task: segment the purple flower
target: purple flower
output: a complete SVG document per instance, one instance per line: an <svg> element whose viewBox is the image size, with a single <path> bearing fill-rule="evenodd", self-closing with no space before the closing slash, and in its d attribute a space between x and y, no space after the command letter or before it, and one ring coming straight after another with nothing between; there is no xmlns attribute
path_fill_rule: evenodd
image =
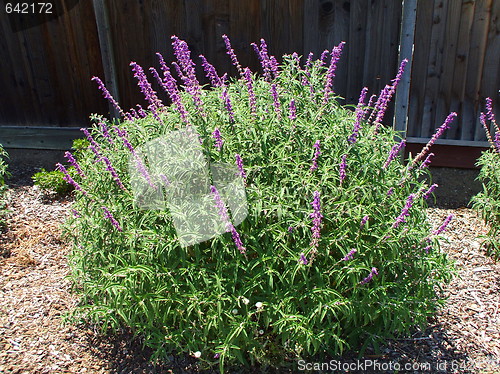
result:
<svg viewBox="0 0 500 374"><path fill-rule="evenodd" d="M106 165L106 170L110 172L111 175L115 181L118 186L123 190L125 190L125 188L116 171L113 167L110 160L105 156L101 156L101 158L100 158Z"/></svg>
<svg viewBox="0 0 500 374"><path fill-rule="evenodd" d="M378 275L378 270L374 267L372 267L370 274L365 278L361 281L360 282L361 285L368 283L372 280L374 275Z"/></svg>
<svg viewBox="0 0 500 374"><path fill-rule="evenodd" d="M341 159L341 163L339 165L339 174L340 184L342 184L346 177L346 170L347 162L346 164L347 154L344 154Z"/></svg>
<svg viewBox="0 0 500 374"><path fill-rule="evenodd" d="M57 163L56 166L56 168L64 174L64 175L63 179L70 184L74 186L75 189L83 193L83 194L87 194L86 193L80 186L77 182L73 180L69 173L63 165L59 163Z"/></svg>
<svg viewBox="0 0 500 374"><path fill-rule="evenodd" d="M387 192L387 196L391 196L394 192L394 187L391 187Z"/></svg>
<svg viewBox="0 0 500 374"><path fill-rule="evenodd" d="M81 216L79 212L77 210L73 209L72 210L73 216L76 218L81 218Z"/></svg>
<svg viewBox="0 0 500 374"><path fill-rule="evenodd" d="M320 145L320 141L318 140L314 143L313 147L315 148L315 152L312 159L312 164L310 168L310 171L313 171L317 169L318 167L317 160L320 154L321 154Z"/></svg>
<svg viewBox="0 0 500 374"><path fill-rule="evenodd" d="M329 97L333 92L333 81L335 77L336 70L338 61L340 58L345 42L341 42L338 46L334 47L331 53L331 61L328 69L326 75L326 79L324 91L323 103L325 104L329 101Z"/></svg>
<svg viewBox="0 0 500 374"><path fill-rule="evenodd" d="M137 169L143 176L150 186L156 190L158 188L152 180L150 175L139 154L135 150L128 140L126 131L119 128L119 127L115 126L113 128L121 138L124 144L133 156L135 160ZM108 169L110 172L112 171Z"/></svg>
<svg viewBox="0 0 500 374"><path fill-rule="evenodd" d="M157 73L156 78L167 93L179 112L183 121L188 125L188 114L183 104L177 84L176 80L172 75L161 54L157 53L160 63L161 68L165 79L161 80Z"/></svg>
<svg viewBox="0 0 500 374"><path fill-rule="evenodd" d="M107 89L101 79L95 76L90 79L98 84L100 90L102 91L103 95L107 100L111 102L111 103L120 114L122 117L126 117L125 113L123 111L116 100L115 100L111 94Z"/></svg>
<svg viewBox="0 0 500 374"><path fill-rule="evenodd" d="M291 99L289 106L289 119L294 120L296 119L296 107L295 100L293 99Z"/></svg>
<svg viewBox="0 0 500 374"><path fill-rule="evenodd" d="M293 226L289 226L288 228L288 232L291 234L293 232L294 228Z"/></svg>
<svg viewBox="0 0 500 374"><path fill-rule="evenodd" d="M222 37L224 41L226 48L227 52L226 52L230 57L233 64L237 69L241 77L242 76L243 78L243 72L242 68L232 47L230 41L230 40L225 33Z"/></svg>
<svg viewBox="0 0 500 374"><path fill-rule="evenodd" d="M223 87L221 94L221 98L224 102L225 107L228 112L231 124L235 122L234 113L231 101L229 96L227 87Z"/></svg>
<svg viewBox="0 0 500 374"><path fill-rule="evenodd" d="M143 118L147 116L147 114L144 110L141 105L138 104L136 105L138 114Z"/></svg>
<svg viewBox="0 0 500 374"><path fill-rule="evenodd" d="M114 142L109 133L107 125L103 122L99 122L100 128L101 126L101 131L104 137L112 144L114 143Z"/></svg>
<svg viewBox="0 0 500 374"><path fill-rule="evenodd" d="M215 141L214 146L220 151L222 148L223 144L223 140L221 136L220 130L217 128L216 127L212 134L213 137Z"/></svg>
<svg viewBox="0 0 500 374"><path fill-rule="evenodd" d="M217 352L214 356L214 359L218 359L220 356L219 352L218 354Z"/></svg>
<svg viewBox="0 0 500 374"><path fill-rule="evenodd" d="M414 200L416 196L416 195L412 193L408 197L405 204L404 208L402 209L400 214L396 219L392 226L393 228L397 228L398 227L400 223L402 223L406 222L405 219L409 214L409 211L412 206Z"/></svg>
<svg viewBox="0 0 500 374"><path fill-rule="evenodd" d="M201 88L196 76L195 69L195 65L190 56L191 53L186 42L175 36L171 36L174 54L177 59L177 63L173 63L177 70L182 81L183 81L186 91L192 96L194 104L203 117L206 115L203 109L203 104L201 100Z"/></svg>
<svg viewBox="0 0 500 374"><path fill-rule="evenodd" d="M439 235L443 232L444 232L450 222L453 218L453 216L451 213L444 221L440 227L431 234L434 235Z"/></svg>
<svg viewBox="0 0 500 374"><path fill-rule="evenodd" d="M422 163L419 168L422 169L426 168L430 165L431 161L431 159L434 155L434 153L429 153L426 158Z"/></svg>
<svg viewBox="0 0 500 374"><path fill-rule="evenodd" d="M313 52L309 52L308 56L305 63L305 71L306 75L309 75L308 72L309 74L308 70L312 64L312 61L314 53Z"/></svg>
<svg viewBox="0 0 500 374"><path fill-rule="evenodd" d="M245 68L244 73L245 83L247 87L249 95L249 99L250 107L252 115L256 116L256 109L257 111L256 102L256 98L255 93L253 89L253 82L250 69L249 68Z"/></svg>
<svg viewBox="0 0 500 374"><path fill-rule="evenodd" d="M218 208L220 217L224 224L225 224L226 232L231 232L233 240L238 250L243 254L246 252L246 249L243 245L240 237L236 229L232 223L231 223L227 209L216 187L212 185L211 188L211 193L213 194L216 208Z"/></svg>
<svg viewBox="0 0 500 374"><path fill-rule="evenodd" d="M428 152L430 148L440 136L442 136L445 131L449 128L451 123L453 120L457 115L457 113L453 112L447 116L447 117L443 124L438 128L436 132L431 138L424 148L422 150L415 158L413 161L413 164L421 160Z"/></svg>
<svg viewBox="0 0 500 374"><path fill-rule="evenodd" d="M64 155L68 160L69 163L74 167L77 172L81 177L85 177L85 175L81 169L78 163L71 153L67 151Z"/></svg>
<svg viewBox="0 0 500 374"><path fill-rule="evenodd" d="M343 261L347 261L352 260L354 255L357 251L356 249L351 249L342 260Z"/></svg>
<svg viewBox="0 0 500 374"><path fill-rule="evenodd" d="M312 240L310 244L313 247L311 261L312 261L319 245L319 240L321 235L320 230L321 232L321 227L323 215L322 216L321 212L320 192L315 190L313 201L311 204L313 208L313 212L309 215L313 220L313 225L311 229L312 233Z"/></svg>
<svg viewBox="0 0 500 374"><path fill-rule="evenodd" d="M432 184L429 188L423 195L423 197L425 200L428 199L433 192L438 186L437 184Z"/></svg>
<svg viewBox="0 0 500 374"><path fill-rule="evenodd" d="M329 50L325 50L321 53L320 58L320 66L323 66L326 62L327 57L329 53ZM333 51L332 52L333 54Z"/></svg>
<svg viewBox="0 0 500 374"><path fill-rule="evenodd" d="M424 250L427 255L429 252L432 248L432 247L433 246L429 245L425 247Z"/></svg>
<svg viewBox="0 0 500 374"><path fill-rule="evenodd" d="M208 62L204 55L199 56L202 61L202 66L213 87L218 87L222 85L221 79L219 77L214 66Z"/></svg>
<svg viewBox="0 0 500 374"><path fill-rule="evenodd" d="M362 219L360 223L360 228L361 228L368 222L369 218L368 214L367 216L366 214Z"/></svg>
<svg viewBox="0 0 500 374"><path fill-rule="evenodd" d="M492 98L488 97L484 100L486 100L486 107L488 120L489 120L494 123L496 123L495 116L493 110Z"/></svg>
<svg viewBox="0 0 500 374"><path fill-rule="evenodd" d="M382 168L384 169L388 167L392 160L394 160L401 149L405 147L406 143L406 140L403 139L400 143L394 145L391 150L385 163Z"/></svg>
<svg viewBox="0 0 500 374"><path fill-rule="evenodd" d="M83 132L90 144L89 147L96 155L98 157L100 157L100 152L99 154L100 147L95 141L92 136L86 128L81 128L80 130Z"/></svg>
<svg viewBox="0 0 500 374"><path fill-rule="evenodd" d="M363 118L364 114L364 110L363 108L365 104L365 100L368 89L367 87L364 87L361 92L355 112L356 116L356 118L352 133L348 139L349 144L354 144L357 140L358 135L361 128L361 122Z"/></svg>
<svg viewBox="0 0 500 374"><path fill-rule="evenodd" d="M395 92L397 86L401 79L404 72L405 67L408 61L407 59L403 59L401 63L397 74L395 79L392 81L392 85L386 85L382 91L377 102L375 107L376 117L374 122L377 124L380 124L383 118L388 107L390 101Z"/></svg>
<svg viewBox="0 0 500 374"><path fill-rule="evenodd" d="M113 216L111 212L105 207L104 206L100 208L104 211L104 214L105 218L109 220L116 229L121 232L122 231L123 231L118 222Z"/></svg>
<svg viewBox="0 0 500 374"><path fill-rule="evenodd" d="M277 86L274 82L271 86L270 90L273 98L273 104L275 111L278 116L278 119L282 118L281 117L281 110L278 93L277 90Z"/></svg>
<svg viewBox="0 0 500 374"><path fill-rule="evenodd" d="M303 265L307 265L308 263L308 262L307 258L306 258L304 253L301 253L300 256L300 261Z"/></svg>
<svg viewBox="0 0 500 374"><path fill-rule="evenodd" d="M134 77L137 78L140 89L143 94L154 110L161 109L163 105L157 96L146 76L142 67L135 62L133 60L130 64L134 73Z"/></svg>
<svg viewBox="0 0 500 374"><path fill-rule="evenodd" d="M239 171L239 174L244 180L246 183L246 174L243 165L243 161L240 155L239 154L235 154L236 163Z"/></svg>

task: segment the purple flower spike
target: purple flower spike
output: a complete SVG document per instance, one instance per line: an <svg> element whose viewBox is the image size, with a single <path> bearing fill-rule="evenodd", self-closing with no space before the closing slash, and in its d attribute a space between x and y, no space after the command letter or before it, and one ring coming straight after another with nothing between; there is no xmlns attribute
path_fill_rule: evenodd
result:
<svg viewBox="0 0 500 374"><path fill-rule="evenodd" d="M387 195L387 196L391 196L394 192L394 187L392 187L388 190Z"/></svg>
<svg viewBox="0 0 500 374"><path fill-rule="evenodd" d="M364 87L361 92L355 112L356 118L352 133L348 139L349 144L354 144L357 140L358 135L361 128L361 123L363 119L364 113L364 108L366 95L368 91L368 87Z"/></svg>
<svg viewBox="0 0 500 374"><path fill-rule="evenodd" d="M56 166L57 170L61 171L64 175L63 179L70 184L77 190L83 193L83 194L87 194L86 193L80 186L77 182L73 180L69 173L63 165L59 163L57 163Z"/></svg>
<svg viewBox="0 0 500 374"><path fill-rule="evenodd" d="M241 239L233 224L231 223L227 209L216 187L212 185L211 188L211 192L214 198L216 207L219 211L219 215L222 221L225 225L226 232L231 232L233 240L239 251L243 254L246 252L246 248L242 245Z"/></svg>
<svg viewBox="0 0 500 374"><path fill-rule="evenodd" d="M239 154L235 154L236 163L239 171L239 174L244 180L246 184L246 175L243 164L243 161L240 155Z"/></svg>
<svg viewBox="0 0 500 374"><path fill-rule="evenodd" d="M109 133L109 131L107 125L103 122L99 122L100 127L103 135L112 145L114 142Z"/></svg>
<svg viewBox="0 0 500 374"><path fill-rule="evenodd" d="M329 50L325 50L321 53L320 58L320 66L323 66L326 62L327 56L328 58Z"/></svg>
<svg viewBox="0 0 500 374"><path fill-rule="evenodd" d="M223 140L221 136L220 130L217 128L216 127L212 134L213 137L215 141L214 146L220 151L222 148L223 144Z"/></svg>
<svg viewBox="0 0 500 374"><path fill-rule="evenodd" d="M443 124L438 128L436 132L429 141L419 154L417 155L413 161L414 164L422 159L428 152L430 148L440 136L442 136L445 131L449 128L451 123L453 120L457 115L457 113L453 112L447 116L447 117Z"/></svg>
<svg viewBox="0 0 500 374"><path fill-rule="evenodd" d="M370 274L360 282L361 285L369 283L372 280L374 275L378 275L378 271L377 268L373 267L372 268Z"/></svg>
<svg viewBox="0 0 500 374"><path fill-rule="evenodd" d="M95 76L91 79L91 80L96 82L98 85L100 90L102 91L103 95L113 106L120 114L122 117L126 117L125 113L123 111L116 100L115 100L111 94L107 89L101 79Z"/></svg>
<svg viewBox="0 0 500 374"><path fill-rule="evenodd" d="M65 157L67 158L69 163L73 166L79 175L84 178L85 176L78 163L71 153L67 151L66 153L65 151Z"/></svg>
<svg viewBox="0 0 500 374"><path fill-rule="evenodd" d="M122 190L126 190L119 176L116 171L113 167L110 160L105 156L102 156L101 159L106 165L106 170L110 172L111 176L112 176L116 183Z"/></svg>
<svg viewBox="0 0 500 374"><path fill-rule="evenodd" d="M256 103L256 98L255 93L253 89L253 82L250 69L249 68L245 68L244 73L245 83L247 87L249 95L249 101L251 112L253 116L256 116L256 112L257 108Z"/></svg>
<svg viewBox="0 0 500 374"><path fill-rule="evenodd" d="M343 261L348 261L353 259L355 253L357 253L357 250L355 249L351 249L342 260Z"/></svg>
<svg viewBox="0 0 500 374"><path fill-rule="evenodd" d="M328 103L330 95L333 93L333 81L335 77L338 60L339 60L344 46L346 42L341 42L338 46L334 47L331 53L331 61L328 70L326 74L326 80L325 84L323 102L324 104Z"/></svg>
<svg viewBox="0 0 500 374"><path fill-rule="evenodd" d="M202 67L203 67L207 77L210 81L213 87L218 87L222 85L221 79L219 77L214 66L208 62L204 55L199 56L202 61Z"/></svg>
<svg viewBox="0 0 500 374"><path fill-rule="evenodd" d="M439 235L446 230L447 227L450 222L453 218L453 216L451 213L444 221L440 227L431 234L434 235Z"/></svg>
<svg viewBox="0 0 500 374"><path fill-rule="evenodd" d="M346 164L347 154L344 154L342 157L341 162L339 165L339 174L340 184L342 184L346 177L346 170L347 162Z"/></svg>
<svg viewBox="0 0 500 374"><path fill-rule="evenodd" d="M223 100L225 107L228 112L231 124L235 122L234 113L232 105L228 92L227 87L223 87L221 94L221 99Z"/></svg>
<svg viewBox="0 0 500 374"><path fill-rule="evenodd" d="M391 150L385 163L382 168L384 169L388 167L390 163L394 160L401 149L405 147L406 144L406 140L402 140L401 142L393 146Z"/></svg>
<svg viewBox="0 0 500 374"><path fill-rule="evenodd" d="M428 199L433 192L438 186L437 184L432 184L434 185L431 185L427 191L423 194L423 197L425 200Z"/></svg>
<svg viewBox="0 0 500 374"><path fill-rule="evenodd" d="M360 228L361 228L368 222L369 218L368 214L367 216L366 214L362 219L360 223Z"/></svg>
<svg viewBox="0 0 500 374"><path fill-rule="evenodd" d="M312 203L313 211L310 216L313 220L313 225L311 229L312 233L312 240L310 244L313 248L311 254L311 263L316 253L319 245L319 240L321 236L321 229L323 214L322 216L321 212L320 191L314 191L314 198Z"/></svg>
<svg viewBox="0 0 500 374"><path fill-rule="evenodd" d="M400 214L396 219L392 226L393 228L397 228L398 227L400 223L402 223L406 222L405 219L409 214L409 211L413 204L414 198L415 200L416 195L412 193L408 197L406 201L406 203Z"/></svg>
<svg viewBox="0 0 500 374"><path fill-rule="evenodd" d="M144 95L147 101L148 101L154 110L159 109L163 107L163 105L157 96L146 76L142 67L135 62L132 61L130 64L134 73L134 77L137 78L139 87L141 91Z"/></svg>
<svg viewBox="0 0 500 374"><path fill-rule="evenodd" d="M485 99L486 103L487 117L491 122L496 123L495 116L493 110L493 105L492 100L489 96Z"/></svg>
<svg viewBox="0 0 500 374"><path fill-rule="evenodd" d="M419 168L422 169L426 168L430 165L431 161L431 159L434 155L434 153L429 153L426 158L422 163Z"/></svg>
<svg viewBox="0 0 500 374"><path fill-rule="evenodd" d="M101 207L104 212L105 219L106 217L119 232L123 231L118 222L113 216L111 212L105 207Z"/></svg>
<svg viewBox="0 0 500 374"><path fill-rule="evenodd" d="M233 49L230 42L230 40L225 33L222 37L224 41L226 48L227 52L226 52L230 57L233 64L237 69L241 77L242 76L243 78L243 70Z"/></svg>
<svg viewBox="0 0 500 374"><path fill-rule="evenodd" d="M273 104L275 111L278 116L278 119L282 118L281 117L281 110L279 98L277 88L277 86L274 82L271 86L270 90L273 98Z"/></svg>
<svg viewBox="0 0 500 374"><path fill-rule="evenodd" d="M308 262L307 258L306 258L304 253L301 253L300 256L300 261L303 265L307 265L308 263Z"/></svg>
<svg viewBox="0 0 500 374"><path fill-rule="evenodd" d="M397 86L401 79L404 72L405 67L408 61L407 59L403 59L401 63L397 74L395 79L392 81L392 85L385 87L382 91L377 102L375 110L377 114L374 122L377 124L380 124L383 118L388 107L388 105L394 94Z"/></svg>
<svg viewBox="0 0 500 374"><path fill-rule="evenodd" d="M291 99L289 106L289 119L294 120L296 119L296 107L295 100L293 99Z"/></svg>
<svg viewBox="0 0 500 374"><path fill-rule="evenodd" d="M73 209L72 208L72 213L75 218L81 218L81 216L79 212L77 210Z"/></svg>
<svg viewBox="0 0 500 374"><path fill-rule="evenodd" d="M315 148L315 152L314 155L312 159L312 164L310 168L310 171L313 171L317 169L318 167L317 160L320 154L321 154L320 145L320 141L318 140L314 143L313 147Z"/></svg>

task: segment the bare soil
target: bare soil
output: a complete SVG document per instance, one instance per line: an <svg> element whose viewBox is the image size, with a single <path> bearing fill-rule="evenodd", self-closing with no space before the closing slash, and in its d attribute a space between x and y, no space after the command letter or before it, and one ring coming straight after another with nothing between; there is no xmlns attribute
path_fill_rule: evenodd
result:
<svg viewBox="0 0 500 374"><path fill-rule="evenodd" d="M10 190L8 228L0 237L0 252L8 253L7 257L0 257L0 373L194 373L200 371L193 357L176 356L156 367L147 362L151 353L127 332L104 337L90 326L65 324L63 316L79 302L71 292L71 285L68 278L67 254L70 246L61 238L60 225L64 220L72 203L71 199L58 199L47 197L34 186L18 185ZM486 232L486 227L472 210L465 208L454 209L430 208L428 212L429 220L437 228L449 213L456 215L446 233L443 248L455 262L457 272L452 282L443 291L449 301L430 322L426 331L416 331L410 336L388 342L379 355L369 353L364 357L386 365L397 362L414 364L412 373L500 373L500 265L485 254L478 237ZM355 361L352 352L338 359L346 363ZM253 368L236 372L259 372L265 369ZM392 372L374 369L363 372Z"/></svg>

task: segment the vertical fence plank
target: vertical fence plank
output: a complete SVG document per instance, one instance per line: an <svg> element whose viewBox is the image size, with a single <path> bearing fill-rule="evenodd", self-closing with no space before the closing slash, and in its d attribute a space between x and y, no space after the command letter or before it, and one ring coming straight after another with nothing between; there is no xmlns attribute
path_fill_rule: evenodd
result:
<svg viewBox="0 0 500 374"><path fill-rule="evenodd" d="M393 128L401 134L401 138L406 137L407 127L407 122L409 106L409 97L411 74L413 58L413 50L417 5L417 0L405 0L403 4L400 42L399 53L399 61L406 59L408 60L404 74L397 89L395 100L395 111Z"/></svg>
<svg viewBox="0 0 500 374"><path fill-rule="evenodd" d="M410 100L408 120L408 128L407 132L408 136L417 137L427 137L428 133L422 133L420 126L422 122L422 116L424 104L427 67L431 42L431 34L432 30L430 26L433 24L433 7L427 2L419 1L417 8L417 23L415 29L414 60L412 70L412 74L410 92Z"/></svg>

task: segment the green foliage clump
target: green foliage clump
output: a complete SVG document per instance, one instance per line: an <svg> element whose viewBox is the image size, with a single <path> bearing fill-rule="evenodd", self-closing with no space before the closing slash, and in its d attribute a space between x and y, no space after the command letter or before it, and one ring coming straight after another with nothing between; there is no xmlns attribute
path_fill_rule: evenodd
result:
<svg viewBox="0 0 500 374"><path fill-rule="evenodd" d="M47 171L45 168L41 168L40 172L35 173L32 177L35 185L39 186L42 190L55 193L58 195L64 195L68 194L74 190L74 186L65 180L65 174L60 170ZM79 158L83 151L88 145L88 141L85 139L74 139L72 148L74 152L74 158ZM76 171L74 166L69 166L67 169L70 175L75 176Z"/></svg>
<svg viewBox="0 0 500 374"><path fill-rule="evenodd" d="M362 349L426 323L440 302L435 292L449 277L449 262L439 247L438 230L433 231L426 219L426 199L432 191L421 178L428 173L422 154L405 165L397 154L403 144L396 140L397 132L380 125L382 104L374 109L361 102L355 113L339 105L329 88L335 66L335 53L329 65L319 60L300 65L297 55L284 56L283 65L264 64L264 77L241 69L241 79L212 78L214 86L200 91L185 54L178 58L186 89L177 91L165 66L163 83L174 103L164 107L149 89L142 69L134 69L150 104L150 112L125 113L123 122L112 124L103 119L88 134L89 146L78 159L79 173L70 174L77 190L74 215L66 225L74 243L70 261L75 289L83 297L75 315L100 324L103 329L129 327L160 357L172 351L188 353L210 366L232 363L283 365L300 357L338 354L347 349ZM244 174L248 216L237 226L228 225L227 232L197 244L182 247L171 216L181 213L166 209L141 209L135 200L130 170L135 170L152 184L151 190L167 191L168 184L154 171L158 162L139 152L139 147L171 132L188 128L198 134L203 152L210 164L236 164L240 156L240 173ZM274 61L266 54L263 61ZM212 190L215 205L218 197ZM384 92L391 94L393 86Z"/></svg>
<svg viewBox="0 0 500 374"><path fill-rule="evenodd" d="M73 186L64 180L65 174L58 170L48 171L42 167L39 172L35 173L32 177L35 185L39 186L42 190L47 191L53 192L59 195L64 195L69 193L74 190ZM72 174L74 173L73 168L67 168Z"/></svg>
<svg viewBox="0 0 500 374"><path fill-rule="evenodd" d="M484 190L472 198L473 208L480 213L485 222L489 224L489 230L485 237L485 243L487 251L496 259L500 259L500 129L494 117L491 100L487 98L487 114L481 114L481 121L486 131L491 147L488 151L483 152L477 163L480 168L480 172L478 178L482 183Z"/></svg>

